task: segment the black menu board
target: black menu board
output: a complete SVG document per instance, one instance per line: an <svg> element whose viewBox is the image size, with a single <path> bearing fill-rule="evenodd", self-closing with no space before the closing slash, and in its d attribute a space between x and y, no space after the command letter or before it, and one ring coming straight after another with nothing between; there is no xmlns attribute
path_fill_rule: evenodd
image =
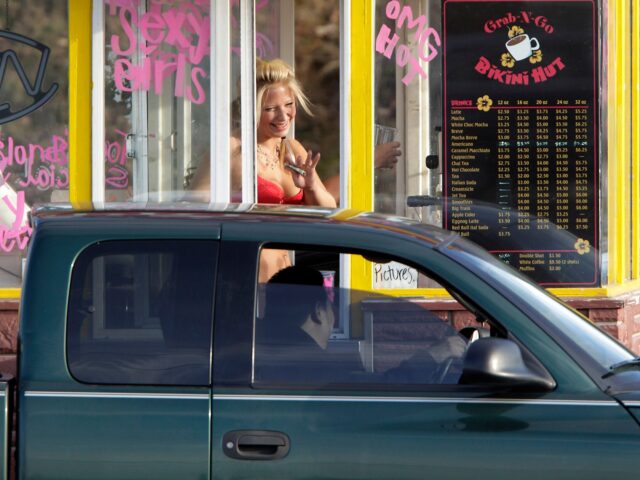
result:
<svg viewBox="0 0 640 480"><path fill-rule="evenodd" d="M486 1L478 0L443 0L444 141L444 227L473 240L545 286L597 286L600 282L598 270L598 154L596 6L593 0Z"/></svg>

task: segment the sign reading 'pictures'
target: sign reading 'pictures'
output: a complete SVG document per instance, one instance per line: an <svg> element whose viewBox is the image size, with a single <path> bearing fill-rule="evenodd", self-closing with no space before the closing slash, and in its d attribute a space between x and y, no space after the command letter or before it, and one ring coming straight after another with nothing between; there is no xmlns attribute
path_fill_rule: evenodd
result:
<svg viewBox="0 0 640 480"><path fill-rule="evenodd" d="M596 6L593 0L538 1L482 0L445 0L443 11L445 155L444 163L445 227L477 242L543 285L555 286L595 286L599 284L598 259L595 249L598 244L598 183L596 75Z"/></svg>

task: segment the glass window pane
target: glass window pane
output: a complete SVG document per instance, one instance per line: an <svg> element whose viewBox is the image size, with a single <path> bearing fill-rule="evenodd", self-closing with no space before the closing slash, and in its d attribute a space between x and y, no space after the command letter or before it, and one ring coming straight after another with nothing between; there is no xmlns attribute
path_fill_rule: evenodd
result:
<svg viewBox="0 0 640 480"><path fill-rule="evenodd" d="M182 192L189 191L188 199L208 201L209 184L218 169L210 164L212 134L210 124L210 96L211 75L229 75L231 124L230 141L231 201L242 199L241 118L241 42L243 23L241 12L242 2L229 0L230 68L211 72L209 55L199 55L202 44L208 49L212 41L202 25L210 21L210 4L205 0L153 2L127 0L116 2L105 0L106 50L106 110L105 181L107 201L124 201L132 199L170 201L186 197ZM340 1L327 2L275 0L255 3L256 30L254 39L256 56L262 60L282 59L293 68L305 94L309 97L311 116L299 109L300 114L286 133L297 156L309 149L323 154L317 170L333 196L338 197L340 152ZM172 11L186 15L189 20L180 25L169 25ZM292 182L277 185L286 191L295 189ZM258 176L265 176L256 162Z"/></svg>
<svg viewBox="0 0 640 480"><path fill-rule="evenodd" d="M82 253L73 270L67 336L69 369L77 380L90 383L190 385L205 385L209 383L210 352L215 266L216 243L203 241L108 242L90 247Z"/></svg>
<svg viewBox="0 0 640 480"><path fill-rule="evenodd" d="M22 265L31 231L25 221L29 208L39 204L68 201L69 175L68 152L68 26L67 3L51 0L26 0L3 4L0 19L0 45L5 69L0 80L0 189L0 288L19 287L21 283Z"/></svg>
<svg viewBox="0 0 640 480"><path fill-rule="evenodd" d="M440 224L440 212L432 208L412 208L416 201L422 204L427 197L439 195L440 170L436 162L435 168L427 168L426 157L438 157L440 145L440 133L442 126L442 76L440 51L441 39L441 0L394 2L376 0L375 5L375 17L374 46L375 50L374 93L374 206L376 211L422 218L427 223Z"/></svg>
<svg viewBox="0 0 640 480"><path fill-rule="evenodd" d="M157 2L146 2L138 0L111 1L105 0L105 178L106 202L148 198L159 201L171 201L179 198L190 185L200 161L209 157L210 141L210 29L209 2L204 0Z"/></svg>
<svg viewBox="0 0 640 480"><path fill-rule="evenodd" d="M321 2L309 0L274 0L269 2L261 1L255 3L255 52L258 62L282 60L286 66L272 64L264 69L279 68L279 72L265 81L266 89L257 88L257 96L260 103L257 108L257 147L255 168L257 177L257 201L264 203L285 203L332 204L339 196L340 138L340 2L336 0ZM280 82L270 79L284 75L289 66L294 71L296 80L308 102L301 101L302 97L289 89L286 94L293 92L296 101L292 119L283 130L264 137L261 132L260 117L266 100ZM284 161L286 151L304 157L308 149L322 154L317 170L329 192L325 198L305 199L300 189L291 179L291 172L284 168L275 168ZM238 184L242 177L234 176L236 156L232 155L232 185ZM234 130L232 141L239 144L238 132ZM239 85L239 69L231 82ZM233 200L240 198L240 192L234 187ZM236 20L236 5L240 2L232 1L232 9ZM288 140L288 147L281 142L285 136Z"/></svg>
<svg viewBox="0 0 640 480"><path fill-rule="evenodd" d="M295 35L294 39L295 51L295 67L296 75L310 100L313 116L307 115L301 110L295 124L295 136L306 149L321 153L321 159L317 168L321 178L334 197L339 198L338 180L340 171L340 20L342 13L340 9L341 2L337 0L326 0L322 2L307 0L295 2Z"/></svg>

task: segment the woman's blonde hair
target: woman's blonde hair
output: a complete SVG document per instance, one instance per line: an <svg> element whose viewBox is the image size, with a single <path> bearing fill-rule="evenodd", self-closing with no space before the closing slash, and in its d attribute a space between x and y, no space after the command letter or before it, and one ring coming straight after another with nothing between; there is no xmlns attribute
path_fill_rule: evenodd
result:
<svg viewBox="0 0 640 480"><path fill-rule="evenodd" d="M310 102L308 98L304 93L299 83L295 77L293 70L287 63L280 59L275 59L267 61L261 59L257 59L256 66L256 96L257 118L259 120L262 107L262 101L267 91L271 88L277 85L284 85L290 89L296 101L308 115L313 116L310 107Z"/></svg>

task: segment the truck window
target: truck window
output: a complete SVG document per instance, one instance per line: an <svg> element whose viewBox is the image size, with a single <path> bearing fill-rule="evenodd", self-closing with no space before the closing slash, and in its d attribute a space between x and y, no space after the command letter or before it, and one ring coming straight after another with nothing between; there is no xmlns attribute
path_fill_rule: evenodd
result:
<svg viewBox="0 0 640 480"><path fill-rule="evenodd" d="M404 284L416 284L429 281L432 286L444 287L415 268L404 264L401 259L390 258L376 254L360 254L331 251L304 251L291 249L291 266L280 269L265 282L257 285L258 305L255 324L254 387L270 386L328 388L422 388L426 386L456 385L460 378L463 357L471 337L489 334L488 325L483 314L473 312L451 297L436 300L419 297L404 298L394 293L394 289ZM386 288L385 293L339 288L338 257L363 257Z"/></svg>
<svg viewBox="0 0 640 480"><path fill-rule="evenodd" d="M208 385L210 376L210 354L215 268L217 249L216 242L195 240L163 240L159 241L115 241L99 243L89 247L79 256L72 273L67 332L67 355L69 371L78 381L101 384L194 385Z"/></svg>

